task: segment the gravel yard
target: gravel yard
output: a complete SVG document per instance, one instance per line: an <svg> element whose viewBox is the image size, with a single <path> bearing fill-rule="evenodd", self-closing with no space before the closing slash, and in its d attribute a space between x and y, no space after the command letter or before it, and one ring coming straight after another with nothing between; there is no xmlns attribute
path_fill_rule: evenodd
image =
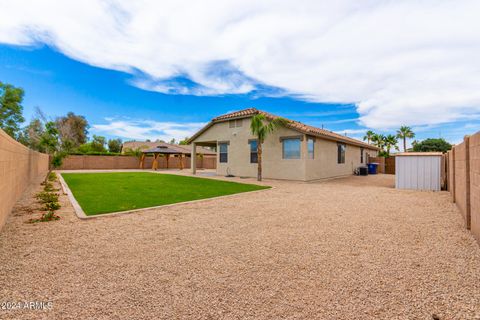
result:
<svg viewBox="0 0 480 320"><path fill-rule="evenodd" d="M49 311L27 310L0 311L0 319L335 319L432 319L434 314L440 319L480 319L480 248L468 231L464 229L462 219L446 192L418 192L393 189L394 177L386 175L353 177L314 183L264 181L275 188L270 190L128 214L83 220L77 218L65 195L61 197L63 208L58 212L62 219L54 222L31 224L23 223L35 215L24 208L33 202L31 195L40 188L32 188L19 203L0 233L0 302L33 301L52 301L53 309ZM233 181L256 182L250 179L234 179Z"/></svg>

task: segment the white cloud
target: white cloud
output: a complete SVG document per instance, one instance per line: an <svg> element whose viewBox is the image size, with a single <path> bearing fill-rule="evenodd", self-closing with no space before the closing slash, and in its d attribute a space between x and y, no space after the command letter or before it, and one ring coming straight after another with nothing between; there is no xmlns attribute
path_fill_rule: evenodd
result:
<svg viewBox="0 0 480 320"><path fill-rule="evenodd" d="M92 125L91 130L93 133L100 134L106 134L126 139L141 140L149 139L153 141L158 139L166 141L170 141L173 137L178 141L191 136L206 124L205 123L193 122L180 123L174 122L161 122L149 120L114 119L110 118L106 118L107 124L96 124Z"/></svg>
<svg viewBox="0 0 480 320"><path fill-rule="evenodd" d="M357 1L351 0L326 1L312 0L285 1L271 0L221 0L109 1L105 0L55 1L0 0L0 42L27 45L37 42L46 42L73 58L93 65L143 75L133 82L142 88L175 94L212 95L249 92L265 85L279 88L307 100L358 104L361 125L379 129L395 128L401 125L427 125L461 120L480 113L480 22L478 15L480 4L479 0L406 0L402 1L376 0ZM197 84L193 87L174 79L187 78Z"/></svg>

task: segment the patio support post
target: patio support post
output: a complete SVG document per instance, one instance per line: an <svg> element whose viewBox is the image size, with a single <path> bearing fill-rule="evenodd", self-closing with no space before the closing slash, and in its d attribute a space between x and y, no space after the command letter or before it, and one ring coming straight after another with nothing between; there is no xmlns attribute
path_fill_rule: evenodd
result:
<svg viewBox="0 0 480 320"><path fill-rule="evenodd" d="M141 156L140 163L140 169L144 169L144 162L145 158L145 154L144 152Z"/></svg>
<svg viewBox="0 0 480 320"><path fill-rule="evenodd" d="M154 154L154 159L152 164L152 168L153 170L157 170L158 166L158 162L157 161L159 154L155 153Z"/></svg>
<svg viewBox="0 0 480 320"><path fill-rule="evenodd" d="M169 159L170 155L168 154L166 154L166 169L170 168L169 167Z"/></svg>
<svg viewBox="0 0 480 320"><path fill-rule="evenodd" d="M180 170L183 170L184 169L183 158L183 154L179 154L179 162Z"/></svg>
<svg viewBox="0 0 480 320"><path fill-rule="evenodd" d="M196 174L196 143L193 142L192 144L191 153L191 170L192 174Z"/></svg>

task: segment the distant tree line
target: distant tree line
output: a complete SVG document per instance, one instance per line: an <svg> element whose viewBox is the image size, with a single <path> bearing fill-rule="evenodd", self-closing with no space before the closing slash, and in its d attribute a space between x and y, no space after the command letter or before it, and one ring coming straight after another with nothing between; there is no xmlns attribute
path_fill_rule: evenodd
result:
<svg viewBox="0 0 480 320"><path fill-rule="evenodd" d="M73 154L77 153L82 154L120 153L122 146L122 139L111 139L107 141L105 137L93 135L92 139L88 139L88 132L89 124L85 117L71 112L53 119L49 118L37 107L34 116L29 123L24 126L23 108L22 104L24 95L24 90L13 85L0 82L0 128L12 137L29 148L42 152L61 154Z"/></svg>
<svg viewBox="0 0 480 320"><path fill-rule="evenodd" d="M380 148L379 156L389 157L392 149L399 150L398 144L400 139L403 143L403 151L408 153L407 144L407 139L411 139L415 137L415 134L409 126L402 126L397 130L396 135L391 134L385 135L376 133L371 130L367 131L363 139L369 143ZM440 152L446 152L452 148L452 145L442 138L430 138L420 142L416 140L412 142L412 147L411 151L418 152L431 152L435 151Z"/></svg>

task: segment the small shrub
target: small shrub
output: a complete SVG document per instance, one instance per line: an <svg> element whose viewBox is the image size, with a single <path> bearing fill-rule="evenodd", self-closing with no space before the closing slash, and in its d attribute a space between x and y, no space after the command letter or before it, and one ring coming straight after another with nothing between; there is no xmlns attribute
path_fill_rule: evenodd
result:
<svg viewBox="0 0 480 320"><path fill-rule="evenodd" d="M59 220L60 218L59 216L55 215L55 212L53 211L49 211L45 213L39 218L35 219L30 219L26 222L29 223L45 222Z"/></svg>
<svg viewBox="0 0 480 320"><path fill-rule="evenodd" d="M45 183L44 187L44 191L46 192L50 192L54 191L54 188L52 183L48 182L46 183Z"/></svg>
<svg viewBox="0 0 480 320"><path fill-rule="evenodd" d="M55 193L44 191L39 193L36 196L37 198L41 203L58 202L59 195Z"/></svg>
<svg viewBox="0 0 480 320"><path fill-rule="evenodd" d="M44 210L47 211L55 211L59 209L60 209L61 206L59 202L48 202L44 204Z"/></svg>
<svg viewBox="0 0 480 320"><path fill-rule="evenodd" d="M51 172L48 177L48 181L52 182L57 180L57 177L55 173L53 172Z"/></svg>

